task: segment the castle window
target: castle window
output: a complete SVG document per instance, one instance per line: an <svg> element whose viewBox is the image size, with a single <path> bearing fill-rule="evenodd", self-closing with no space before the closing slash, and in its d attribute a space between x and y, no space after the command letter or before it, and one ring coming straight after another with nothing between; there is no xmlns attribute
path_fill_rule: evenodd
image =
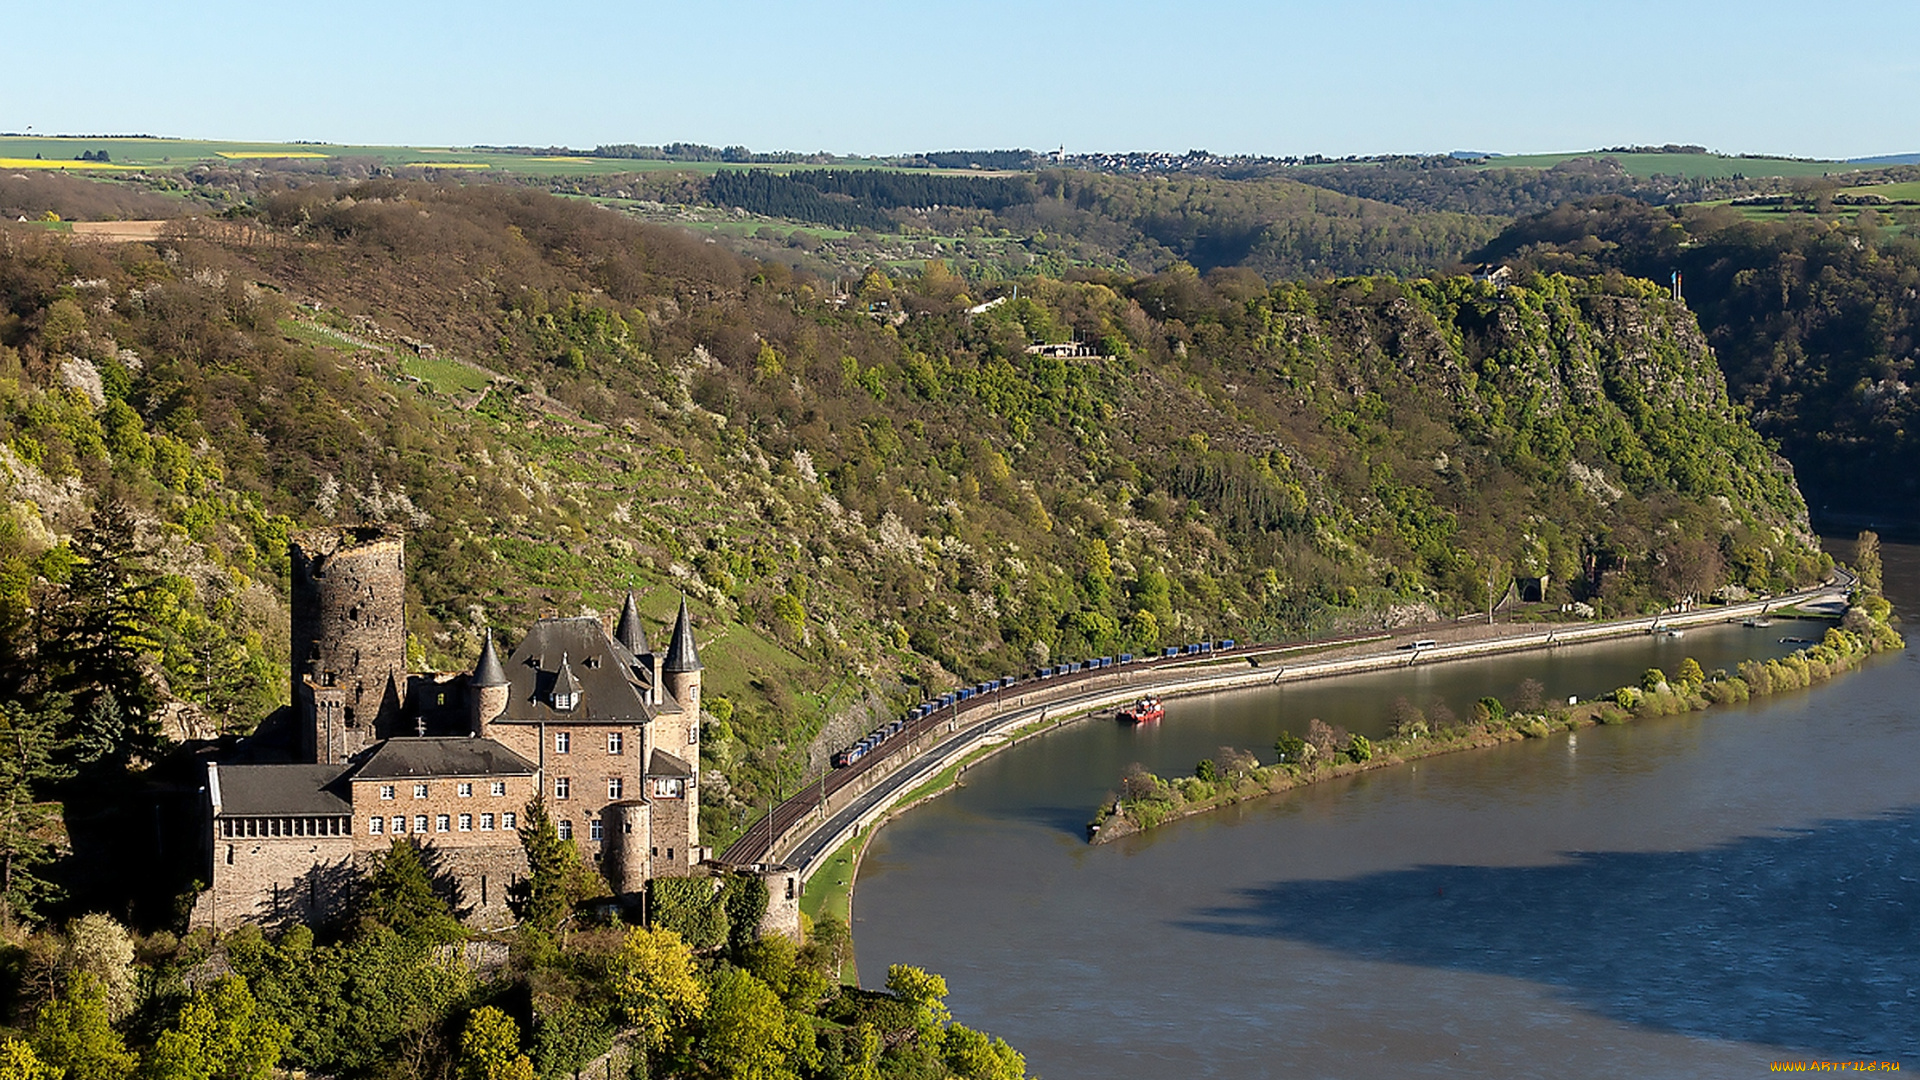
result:
<svg viewBox="0 0 1920 1080"><path fill-rule="evenodd" d="M689 745L697 743L698 739L698 723L695 723L688 728L688 737L687 741Z"/></svg>
<svg viewBox="0 0 1920 1080"><path fill-rule="evenodd" d="M555 753L570 753L570 732L561 731L555 733Z"/></svg>
<svg viewBox="0 0 1920 1080"><path fill-rule="evenodd" d="M395 786L388 784L379 786L379 797L384 800L391 800L395 798Z"/></svg>
<svg viewBox="0 0 1920 1080"><path fill-rule="evenodd" d="M236 853L234 845L227 845L226 850L226 863L232 866L235 862L235 857Z"/></svg>
<svg viewBox="0 0 1920 1080"><path fill-rule="evenodd" d="M684 781L679 778L656 778L653 782L653 793L656 797L679 798L684 796Z"/></svg>
<svg viewBox="0 0 1920 1080"><path fill-rule="evenodd" d="M619 755L623 753L623 732L610 732L607 737L607 752L612 755Z"/></svg>
<svg viewBox="0 0 1920 1080"><path fill-rule="evenodd" d="M385 822L383 818L378 816L369 818L369 831L370 835L383 835Z"/></svg>
<svg viewBox="0 0 1920 1080"><path fill-rule="evenodd" d="M601 842L603 838L603 822L596 818L590 821L590 840L596 843Z"/></svg>
<svg viewBox="0 0 1920 1080"><path fill-rule="evenodd" d="M458 830L462 832L468 832L473 830L473 815L469 813L464 813L459 815L458 822Z"/></svg>
<svg viewBox="0 0 1920 1080"><path fill-rule="evenodd" d="M557 824L558 837L563 840L571 840L573 837L573 824L571 820L563 819Z"/></svg>
<svg viewBox="0 0 1920 1080"><path fill-rule="evenodd" d="M413 787L413 798L418 799L423 799L428 797L429 791L429 786L425 783L416 783Z"/></svg>
<svg viewBox="0 0 1920 1080"><path fill-rule="evenodd" d="M423 834L428 832L428 815L414 815L413 826L413 831L417 834Z"/></svg>
<svg viewBox="0 0 1920 1080"><path fill-rule="evenodd" d="M396 835L406 834L407 830L407 818L402 815L397 815L392 818L391 827L391 832Z"/></svg>
<svg viewBox="0 0 1920 1080"><path fill-rule="evenodd" d="M555 777L554 788L554 794L556 799L565 799L570 797L570 777L563 777Z"/></svg>
<svg viewBox="0 0 1920 1080"><path fill-rule="evenodd" d="M506 795L507 784L503 781L492 781L490 789L490 794L497 797Z"/></svg>
<svg viewBox="0 0 1920 1080"><path fill-rule="evenodd" d="M495 822L495 815L491 813L484 813L480 815L480 823L479 827L481 831L493 831Z"/></svg>
<svg viewBox="0 0 1920 1080"><path fill-rule="evenodd" d="M450 815L444 814L440 814L435 816L435 831L442 833L450 831L451 825Z"/></svg>
<svg viewBox="0 0 1920 1080"><path fill-rule="evenodd" d="M517 828L516 819L516 814L512 812L507 812L502 815L502 829L513 830Z"/></svg>
<svg viewBox="0 0 1920 1080"><path fill-rule="evenodd" d="M619 777L609 777L607 781L607 790L609 799L619 799L623 797L623 779Z"/></svg>
<svg viewBox="0 0 1920 1080"><path fill-rule="evenodd" d="M554 711L567 712L573 710L577 705L580 697L579 693L561 692L555 692L552 698Z"/></svg>
<svg viewBox="0 0 1920 1080"><path fill-rule="evenodd" d="M471 797L473 793L473 786L471 782L462 782L457 785L457 795L460 797Z"/></svg>

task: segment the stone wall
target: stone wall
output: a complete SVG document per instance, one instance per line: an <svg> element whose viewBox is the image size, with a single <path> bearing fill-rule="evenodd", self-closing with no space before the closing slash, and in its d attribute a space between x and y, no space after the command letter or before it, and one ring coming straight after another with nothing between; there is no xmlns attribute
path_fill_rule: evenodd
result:
<svg viewBox="0 0 1920 1080"><path fill-rule="evenodd" d="M611 803L641 797L647 728L640 724L551 723L545 726L545 747L539 725L494 723L487 725L487 735L533 762L541 762L544 748L545 793L554 821L571 823L573 838L583 852L598 860L604 845L592 839L592 827ZM620 795L611 794L608 780L617 777L621 782ZM620 735L620 750L616 753L610 748L609 735ZM566 779L566 796L559 795L559 780ZM566 751L559 750L562 735L566 736Z"/></svg>
<svg viewBox="0 0 1920 1080"><path fill-rule="evenodd" d="M336 913L350 899L355 882L353 841L348 837L261 837L253 838L215 838L212 884L196 901L192 924L223 929L249 923L278 928L298 923L317 923Z"/></svg>
<svg viewBox="0 0 1920 1080"><path fill-rule="evenodd" d="M427 842L443 849L486 848L505 842L518 843L504 816L511 813L517 820L535 793L533 776L509 776L503 777L357 779L352 783L353 845L358 850L384 851L393 836ZM506 794L497 796L490 794L495 781L506 784ZM395 833L394 818L404 818L406 831ZM415 785L425 785L426 797L414 797ZM373 832L370 819L381 819L381 832ZM462 784L471 786L472 795L459 795ZM486 814L493 814L492 829L484 828ZM382 789L391 788L393 798L382 798ZM426 818L424 833L417 828L421 817ZM469 818L463 830L461 816Z"/></svg>

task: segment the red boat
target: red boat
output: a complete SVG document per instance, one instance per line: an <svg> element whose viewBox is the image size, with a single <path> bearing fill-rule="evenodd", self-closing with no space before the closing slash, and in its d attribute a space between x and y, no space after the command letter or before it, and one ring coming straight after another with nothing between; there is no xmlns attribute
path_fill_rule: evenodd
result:
<svg viewBox="0 0 1920 1080"><path fill-rule="evenodd" d="M1125 723L1143 724L1160 721L1165 715L1163 704L1156 696L1145 696L1131 705L1120 710L1117 714L1117 719Z"/></svg>

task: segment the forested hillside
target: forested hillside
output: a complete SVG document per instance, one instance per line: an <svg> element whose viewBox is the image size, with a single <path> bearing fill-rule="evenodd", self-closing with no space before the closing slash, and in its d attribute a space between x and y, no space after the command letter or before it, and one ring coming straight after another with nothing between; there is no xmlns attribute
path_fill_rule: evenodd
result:
<svg viewBox="0 0 1920 1080"><path fill-rule="evenodd" d="M1581 274L1617 271L1665 281L1679 271L1687 303L1708 334L1737 399L1751 408L1754 424L1794 461L1810 502L1829 517L1914 525L1920 470L1920 438L1911 386L1920 353L1920 236L1910 232L1911 209L1837 205L1832 187L1812 190L1763 219L1728 206L1653 207L1633 200L1611 199L1574 204L1518 221L1485 249L1483 256L1545 271Z"/></svg>
<svg viewBox="0 0 1920 1080"><path fill-rule="evenodd" d="M1209 635L1261 638L1477 609L1515 576L1550 575L1552 603L1582 600L1607 613L1647 610L1730 581L1778 589L1818 569L1791 476L1739 418L1689 312L1629 279L1538 276L1505 290L1459 278L1272 284L1246 270L1022 282L1018 299L969 315L989 295L932 264L912 279L870 273L850 298L675 233L529 190L384 182L302 187L261 198L255 242L90 246L18 228L0 233L0 440L9 504L0 539L0 631L7 699L68 740L64 768L102 768L154 752L161 738L249 727L286 694L285 539L290 529L332 523L382 521L409 532L411 653L420 666L469 666L486 627L511 640L539 615L612 611L627 587L661 620L683 590L693 600L712 681L706 835L721 844L877 710L890 710L959 679ZM1099 357L1039 356L1030 343L1090 341Z"/></svg>

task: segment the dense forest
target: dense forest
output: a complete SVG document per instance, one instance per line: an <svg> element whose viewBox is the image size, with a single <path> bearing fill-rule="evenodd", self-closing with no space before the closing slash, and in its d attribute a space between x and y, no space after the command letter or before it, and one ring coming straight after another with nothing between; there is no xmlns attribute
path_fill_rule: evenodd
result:
<svg viewBox="0 0 1920 1080"><path fill-rule="evenodd" d="M1794 461L1809 501L1829 518L1856 518L1912 526L1920 453L1911 388L1920 354L1920 237L1905 232L1884 212L1867 207L1845 221L1835 219L1831 189L1810 196L1763 220L1725 206L1658 208L1632 199L1614 198L1572 204L1516 222L1482 252L1485 257L1552 272L1583 274L1618 271L1663 281L1679 272L1686 301L1707 333L1736 397L1752 410L1754 424Z"/></svg>

